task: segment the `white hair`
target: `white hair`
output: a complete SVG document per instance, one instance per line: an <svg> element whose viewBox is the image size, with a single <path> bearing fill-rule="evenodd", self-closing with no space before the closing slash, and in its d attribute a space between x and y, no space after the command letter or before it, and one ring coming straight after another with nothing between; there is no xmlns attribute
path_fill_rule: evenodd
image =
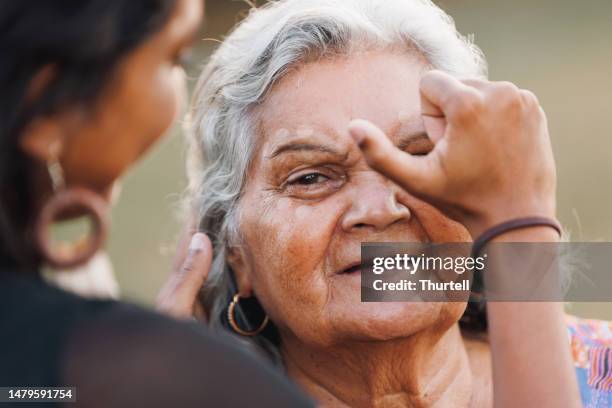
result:
<svg viewBox="0 0 612 408"><path fill-rule="evenodd" d="M191 198L202 230L210 236L214 249L213 265L201 298L206 308L211 311L211 323L218 324L231 297L229 271L226 259L228 248L240 241L238 206L256 141L257 118L254 109L260 105L275 82L296 65L331 55L347 55L356 49L404 49L419 52L432 67L459 77L485 78L487 69L483 54L472 42L458 33L451 17L429 0L277 0L255 9L231 32L211 57L204 69L197 85L192 107L190 126L192 153L189 169Z"/></svg>

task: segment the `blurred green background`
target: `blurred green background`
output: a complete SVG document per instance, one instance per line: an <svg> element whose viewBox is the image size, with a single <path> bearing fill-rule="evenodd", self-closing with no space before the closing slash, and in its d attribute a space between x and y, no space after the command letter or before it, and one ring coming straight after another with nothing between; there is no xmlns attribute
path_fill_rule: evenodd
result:
<svg viewBox="0 0 612 408"><path fill-rule="evenodd" d="M475 0L441 0L436 2L454 18L462 34L474 34L476 43L482 48L489 62L491 79L511 81L536 93L547 113L558 170L558 216L576 241L612 241L612 138L612 2L600 0L495 1ZM113 213L113 228L109 250L122 291L123 297L143 304L152 304L169 271L180 224L180 199L185 186L185 157L186 147L179 126L125 177L121 198ZM188 68L192 87L200 67L217 44L214 39L220 39L244 14L248 7L244 1L222 0L208 0L206 4L206 21L195 53L192 67ZM612 319L612 303L576 303L569 306L570 312L581 316Z"/></svg>

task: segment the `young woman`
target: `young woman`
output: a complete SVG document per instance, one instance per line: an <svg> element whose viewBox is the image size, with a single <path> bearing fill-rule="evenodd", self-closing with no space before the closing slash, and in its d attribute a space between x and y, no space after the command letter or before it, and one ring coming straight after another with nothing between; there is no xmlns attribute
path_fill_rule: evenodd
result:
<svg viewBox="0 0 612 408"><path fill-rule="evenodd" d="M5 2L0 8L0 81L3 87L0 96L0 357L0 387L76 387L77 406L123 407L214 406L310 406L309 402L290 384L258 360L240 352L236 346L200 330L124 304L107 301L87 301L46 285L39 276L43 265L67 268L85 263L103 244L107 227L108 200L114 183L167 129L175 117L183 78L180 60L190 46L202 17L203 5L200 0L41 0ZM48 234L54 220L87 215L94 225L89 238L69 249L54 247ZM206 262L206 237L195 235L189 256L181 270L186 272Z"/></svg>

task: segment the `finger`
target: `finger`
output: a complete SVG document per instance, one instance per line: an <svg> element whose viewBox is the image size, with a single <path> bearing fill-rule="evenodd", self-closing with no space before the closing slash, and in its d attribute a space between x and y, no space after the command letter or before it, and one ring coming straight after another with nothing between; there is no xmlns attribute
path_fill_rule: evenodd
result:
<svg viewBox="0 0 612 408"><path fill-rule="evenodd" d="M428 156L416 157L406 153L396 148L382 131L370 122L363 120L354 120L349 126L349 132L360 148L370 167L394 181L408 191L418 194L429 194L437 187L440 171L432 167L432 156L436 154L432 151Z"/></svg>
<svg viewBox="0 0 612 408"><path fill-rule="evenodd" d="M212 245L208 237L202 233L196 233L192 237L184 263L179 269L173 272L168 282L162 291L158 303L158 308L176 317L193 317L194 309L199 291L204 284L208 276L210 270L212 259Z"/></svg>
<svg viewBox="0 0 612 408"><path fill-rule="evenodd" d="M197 294L207 279L211 264L212 258L212 245L209 238L204 233L195 233L191 240L186 258L178 273L179 280L175 292L177 296L193 303Z"/></svg>
<svg viewBox="0 0 612 408"><path fill-rule="evenodd" d="M459 80L442 71L436 70L426 72L422 77L420 84L420 90L422 101L422 111L424 115L438 117L445 116L444 112L448 109L448 106L454 95L460 93L463 88Z"/></svg>
<svg viewBox="0 0 612 408"><path fill-rule="evenodd" d="M179 235L179 241L177 247L177 249L172 262L173 270L174 271L180 270L181 267L185 261L189 250L189 245L193 236L197 232L197 222L195 216L190 216L186 223L184 225Z"/></svg>
<svg viewBox="0 0 612 408"><path fill-rule="evenodd" d="M447 127L447 123L446 118L442 117L423 116L423 124L428 137L432 141L434 145L438 143L444 137Z"/></svg>
<svg viewBox="0 0 612 408"><path fill-rule="evenodd" d="M538 98L532 91L524 89L521 89L520 92L521 97L525 106L529 108L534 108L538 111L541 106Z"/></svg>
<svg viewBox="0 0 612 408"><path fill-rule="evenodd" d="M479 79L463 79L461 82L478 90L482 93L485 94L501 89L520 94L524 104L529 107L537 107L540 105L537 96L532 92L530 90L518 88L515 84L507 81L490 81Z"/></svg>
<svg viewBox="0 0 612 408"><path fill-rule="evenodd" d="M422 116L427 117L445 117L450 120L458 113L470 108L471 102L479 99L479 92L476 88L467 85L463 83L458 79L442 71L433 70L425 73L421 79L420 86Z"/></svg>
<svg viewBox="0 0 612 408"><path fill-rule="evenodd" d="M474 88L480 91L484 91L488 89L491 85L491 82L489 81L476 78L470 78L468 79L462 79L461 82L462 83L466 85Z"/></svg>

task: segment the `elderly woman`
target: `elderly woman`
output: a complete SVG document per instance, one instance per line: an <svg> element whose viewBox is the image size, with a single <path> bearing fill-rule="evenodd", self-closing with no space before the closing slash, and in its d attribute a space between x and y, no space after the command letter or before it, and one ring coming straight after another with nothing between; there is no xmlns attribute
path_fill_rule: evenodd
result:
<svg viewBox="0 0 612 408"><path fill-rule="evenodd" d="M189 173L199 228L212 239L214 258L198 303L173 292L177 278L161 293L161 307L181 316L203 307L213 325L231 331L270 357L324 406L492 406L493 398L501 406L577 406L579 401L560 304L489 304L489 335L484 337L482 314L466 312L465 302L360 303L360 242L468 242L492 226L524 216L555 217L555 172L544 117L534 96L507 83L496 84L485 81L486 67L480 50L457 33L451 19L428 0L289 0L272 2L250 13L213 55L199 80L192 113L194 165ZM546 226L530 225L496 237L501 241L557 241L558 233ZM460 327L461 316L472 324Z"/></svg>

